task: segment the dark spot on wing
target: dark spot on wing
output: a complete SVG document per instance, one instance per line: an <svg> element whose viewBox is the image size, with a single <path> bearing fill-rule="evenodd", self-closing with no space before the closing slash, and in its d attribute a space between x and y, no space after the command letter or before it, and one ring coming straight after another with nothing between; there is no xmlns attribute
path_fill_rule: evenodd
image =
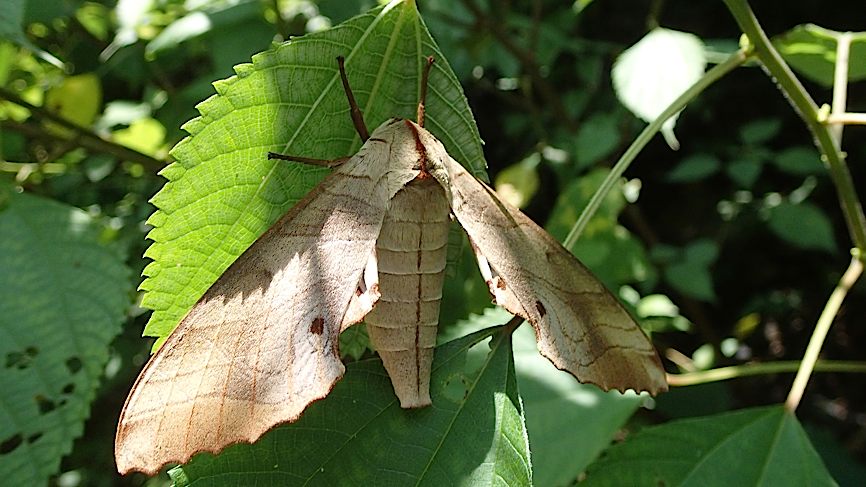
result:
<svg viewBox="0 0 866 487"><path fill-rule="evenodd" d="M542 318L546 315L547 312L544 306L541 302L542 301L536 301L535 304L537 309L539 313Z"/></svg>
<svg viewBox="0 0 866 487"><path fill-rule="evenodd" d="M504 290L506 289L506 284L504 280L500 277L498 280L497 284L497 288Z"/></svg>
<svg viewBox="0 0 866 487"><path fill-rule="evenodd" d="M324 319L321 317L316 317L312 322L310 326L310 332L317 335L321 335L324 330Z"/></svg>

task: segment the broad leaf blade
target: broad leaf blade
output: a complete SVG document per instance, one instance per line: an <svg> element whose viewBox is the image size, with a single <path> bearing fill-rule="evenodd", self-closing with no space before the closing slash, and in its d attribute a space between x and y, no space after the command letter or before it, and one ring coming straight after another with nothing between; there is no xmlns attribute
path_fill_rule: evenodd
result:
<svg viewBox="0 0 866 487"><path fill-rule="evenodd" d="M5 485L42 485L58 470L61 458L72 449L73 440L80 436L108 356L108 345L119 332L129 303L131 285L129 273L120 256L99 243L98 230L81 210L26 194L10 194L0 215L0 371L0 477Z"/></svg>
<svg viewBox="0 0 866 487"><path fill-rule="evenodd" d="M154 310L145 334L165 338L206 289L250 244L324 176L324 172L297 164L266 160L267 150L317 158L335 158L353 154L361 146L349 115L334 58L345 55L348 75L370 130L393 116L414 118L420 85L420 76L427 54L436 58L428 92L426 125L445 145L451 155L480 175L484 166L480 138L457 79L432 40L412 1L397 1L349 20L330 30L301 37L254 57L252 64L236 66L236 76L214 84L219 93L197 106L202 115L183 126L191 134L171 151L177 161L161 172L170 182L152 199L158 210L149 221L155 228L148 235L154 242L145 255L154 260L145 270L146 279L141 287L147 291L142 304Z"/></svg>
<svg viewBox="0 0 866 487"><path fill-rule="evenodd" d="M749 409L719 415L676 421L646 429L609 450L604 457L590 468L584 485L592 486L647 485L717 486L738 485L836 485L809 441L798 420L779 406Z"/></svg>
<svg viewBox="0 0 866 487"><path fill-rule="evenodd" d="M170 472L178 485L440 485L529 485L531 478L528 447L512 358L510 336L495 329L487 329L437 347L431 386L433 406L416 410L401 410L379 359L363 360L348 365L346 375L326 399L310 406L298 422L273 430L255 444L230 447L217 457L206 454L197 456L188 465ZM484 345L491 334L490 347Z"/></svg>
<svg viewBox="0 0 866 487"><path fill-rule="evenodd" d="M514 351L519 387L526 413L526 422L532 448L533 477L536 485L543 486L570 485L609 444L640 405L641 398L634 393L622 394L616 391L605 392L594 386L581 384L569 374L556 368L549 360L539 354L532 327L525 323L514 333Z"/></svg>

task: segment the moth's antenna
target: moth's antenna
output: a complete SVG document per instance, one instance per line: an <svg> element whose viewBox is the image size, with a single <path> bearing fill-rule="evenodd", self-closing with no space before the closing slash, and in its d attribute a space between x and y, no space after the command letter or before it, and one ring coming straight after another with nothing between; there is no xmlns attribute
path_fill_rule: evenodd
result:
<svg viewBox="0 0 866 487"><path fill-rule="evenodd" d="M349 84L344 65L345 59L343 56L338 56L337 60L342 82L349 104L353 123L362 141L365 142L369 139L369 133L364 121L362 113L353 95L353 93Z"/></svg>
<svg viewBox="0 0 866 487"><path fill-rule="evenodd" d="M417 124L422 127L424 126L425 112L425 107L428 84L429 76L430 71L434 62L434 57L429 55L426 59L426 64L422 72L419 100L417 110Z"/></svg>

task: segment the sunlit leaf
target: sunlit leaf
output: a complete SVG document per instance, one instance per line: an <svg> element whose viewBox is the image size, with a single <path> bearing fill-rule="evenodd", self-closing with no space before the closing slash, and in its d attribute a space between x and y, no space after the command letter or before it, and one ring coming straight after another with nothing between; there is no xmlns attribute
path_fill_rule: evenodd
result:
<svg viewBox="0 0 866 487"><path fill-rule="evenodd" d="M648 122L655 120L672 102L696 82L703 74L706 63L703 43L699 38L692 34L657 27L634 45L621 54L613 67L612 76L615 92L620 101L638 117ZM680 147L673 132L679 113L667 120L662 127L662 133L672 149Z"/></svg>
<svg viewBox="0 0 866 487"><path fill-rule="evenodd" d="M152 200L159 210L148 221L155 227L148 235L154 242L145 255L154 260L145 270L143 306L154 309L145 333L164 338L203 293L250 244L324 176L324 171L307 166L266 160L267 150L310 157L330 159L353 154L361 146L349 115L335 60L338 55L345 55L347 72L368 126L372 129L391 117L414 118L419 94L419 76L427 55L436 57L428 91L426 127L442 141L451 155L479 175L483 175L484 162L478 132L458 82L424 26L413 2L395 2L354 18L330 30L298 38L253 58L253 63L236 66L237 76L215 83L218 94L197 106L202 115L183 126L191 135L171 151L177 161L160 173L170 181Z"/></svg>

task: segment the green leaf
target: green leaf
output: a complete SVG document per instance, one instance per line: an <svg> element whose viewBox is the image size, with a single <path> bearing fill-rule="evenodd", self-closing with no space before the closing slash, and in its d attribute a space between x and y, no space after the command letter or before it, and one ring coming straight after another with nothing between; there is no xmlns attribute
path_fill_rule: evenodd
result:
<svg viewBox="0 0 866 487"><path fill-rule="evenodd" d="M721 164L715 156L708 154L696 154L682 160L666 177L666 181L679 183L694 182L699 181L707 178L718 172Z"/></svg>
<svg viewBox="0 0 866 487"><path fill-rule="evenodd" d="M805 176L814 174L823 173L824 169L822 165L818 154L813 147L803 146L787 148L770 161L780 170L794 175Z"/></svg>
<svg viewBox="0 0 866 487"><path fill-rule="evenodd" d="M437 347L431 381L432 407L413 410L401 410L380 360L370 359L349 364L345 376L327 398L310 406L297 423L277 428L252 445L235 445L216 457L206 454L196 456L188 465L170 472L178 486L193 485L334 485L529 485L531 481L528 445L512 358L510 335L499 328L489 328Z"/></svg>
<svg viewBox="0 0 866 487"><path fill-rule="evenodd" d="M591 466L583 486L658 485L697 486L705 487L739 485L760 486L836 485L812 446L800 423L780 406L749 409L712 416L670 422L660 426L650 427L608 450L603 458Z"/></svg>
<svg viewBox="0 0 866 487"><path fill-rule="evenodd" d="M606 157L611 155L618 146L622 137L618 124L619 120L614 114L606 113L601 113L592 116L581 125L575 140L575 156L579 168L585 168L593 165Z"/></svg>
<svg viewBox="0 0 866 487"><path fill-rule="evenodd" d="M833 86L836 58L837 40L843 33L825 29L813 24L804 24L795 27L788 32L774 39L773 43L791 67L813 81L828 87ZM851 33L851 42L849 48L848 81L851 82L866 79L866 32Z"/></svg>
<svg viewBox="0 0 866 487"><path fill-rule="evenodd" d="M726 172L730 179L737 183L742 187L749 188L753 185L760 175L763 169L763 164L760 159L746 157L732 161L727 165Z"/></svg>
<svg viewBox="0 0 866 487"><path fill-rule="evenodd" d="M695 241L684 247L675 260L666 267L664 273L665 278L671 285L682 293L693 298L706 301L714 301L716 298L713 285L711 267L718 256L718 244L710 240L702 239Z"/></svg>
<svg viewBox="0 0 866 487"><path fill-rule="evenodd" d="M99 229L82 210L26 194L17 194L0 187L0 192L6 192L0 216L0 391L0 475L5 485L46 485L49 477L58 471L61 458L71 451L74 439L80 436L108 357L109 343L120 331L130 300L130 274L119 255L98 242Z"/></svg>
<svg viewBox="0 0 866 487"><path fill-rule="evenodd" d="M740 138L744 144L755 145L768 142L780 132L781 128L781 120L778 118L766 118L752 121L741 127L739 132Z"/></svg>
<svg viewBox="0 0 866 487"><path fill-rule="evenodd" d="M205 291L248 246L324 176L324 171L297 164L266 160L267 150L309 157L330 159L353 154L361 145L352 123L334 58L345 55L348 76L370 130L391 117L414 118L419 94L420 74L428 54L436 58L428 89L426 127L442 141L453 158L468 166L477 175L483 175L484 160L477 128L458 82L418 14L414 2L395 1L323 32L300 37L252 58L254 63L236 66L237 76L213 84L219 93L197 106L202 115L183 126L191 134L171 151L177 161L161 172L169 181L152 200L158 209L148 222L155 227L148 235L154 242L145 255L154 260L145 270L143 306L155 310L144 333L164 338Z"/></svg>
<svg viewBox="0 0 866 487"><path fill-rule="evenodd" d="M609 444L638 407L641 401L640 397L631 393L625 395L615 391L605 392L594 386L580 384L572 375L558 369L538 352L533 329L525 323L514 333L514 351L519 388L525 409L527 429L532 447L532 464L534 484L541 486L564 485L571 484ZM503 311L503 315L506 320L511 316Z"/></svg>
<svg viewBox="0 0 866 487"><path fill-rule="evenodd" d="M785 202L771 209L768 222L770 230L782 239L802 249L815 250L822 250L833 253L837 249L832 226L828 217L819 207L807 202L796 204Z"/></svg>
<svg viewBox="0 0 866 487"><path fill-rule="evenodd" d="M638 117L648 122L655 120L672 102L694 84L703 75L706 64L706 60L702 40L692 34L661 28L655 28L637 43L622 53L614 65L612 73L613 84L617 96L622 103ZM663 125L661 131L669 145L675 149L679 147L673 132L679 113L667 120Z"/></svg>

